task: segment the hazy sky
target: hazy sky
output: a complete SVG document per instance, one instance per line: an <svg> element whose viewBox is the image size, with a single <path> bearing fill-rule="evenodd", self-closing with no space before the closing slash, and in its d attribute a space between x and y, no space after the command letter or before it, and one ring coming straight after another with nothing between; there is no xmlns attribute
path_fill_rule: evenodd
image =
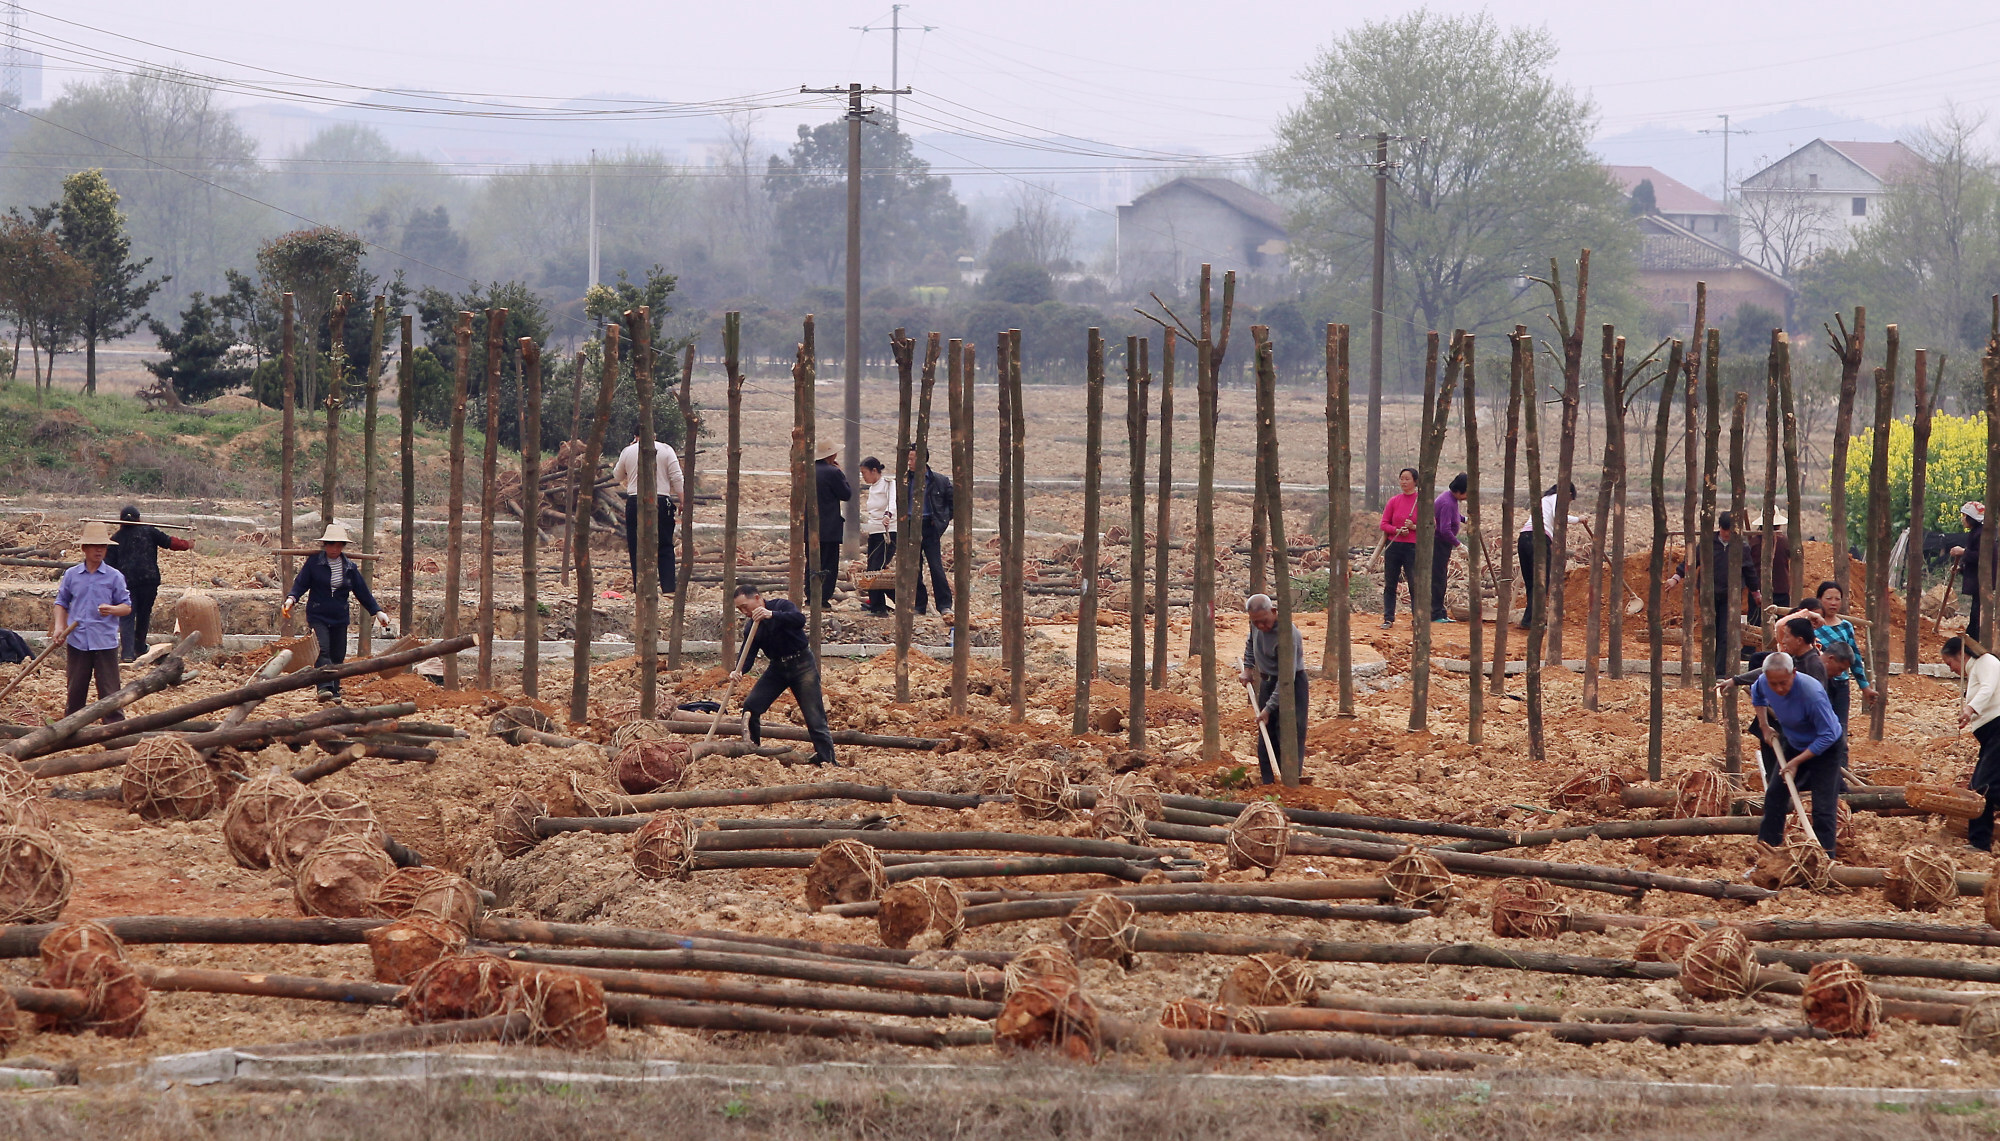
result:
<svg viewBox="0 0 2000 1141"><path fill-rule="evenodd" d="M26 0L27 27L101 51L259 82L316 97L343 98L339 84L445 90L547 99L612 92L691 102L761 95L760 103L787 103L800 84L889 83L890 36L853 31L853 25L889 22L888 4L817 2L571 5L505 0L351 0L335 9L257 0ZM1243 155L1266 143L1272 121L1299 97L1297 74L1343 28L1409 11L1403 4L1044 0L974 3L940 0L909 5L902 18L938 29L904 33L902 79L919 92L901 108L910 129L970 130L1007 137L1065 133L1127 147ZM1853 116L1895 127L1932 118L1950 101L1976 111L2000 106L2000 7L1964 0L1889 5L1842 0L1687 0L1666 4L1563 2L1437 3L1438 11L1489 11L1504 24L1545 24L1560 42L1559 76L1595 97L1605 137L1652 125L1691 129L1714 126L1721 112L1745 119L1795 106L1826 110L1829 125ZM822 112L777 108L761 116L761 130L775 138ZM75 64L51 58L44 82L51 90L80 77ZM258 73L253 65L304 77L289 79ZM108 30L159 46L118 40Z"/></svg>

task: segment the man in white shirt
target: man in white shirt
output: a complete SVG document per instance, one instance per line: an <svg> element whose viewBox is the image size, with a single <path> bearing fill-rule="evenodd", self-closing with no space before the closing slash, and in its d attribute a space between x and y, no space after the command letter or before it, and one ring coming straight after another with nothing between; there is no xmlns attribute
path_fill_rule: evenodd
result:
<svg viewBox="0 0 2000 1141"><path fill-rule="evenodd" d="M1971 728L1979 746L1978 759L1968 784L1969 789L1986 797L1984 813L1968 822L1968 841L1972 847L1984 851L1991 851L1996 807L2000 807L2000 659L1989 652L1971 656L1965 640L1956 636L1947 640L1942 647L1942 659L1953 672L1967 679L1958 721L1961 729Z"/></svg>
<svg viewBox="0 0 2000 1141"><path fill-rule="evenodd" d="M683 473L674 449L663 443L655 442L655 487L658 510L657 540L658 544L659 587L662 593L672 592L677 585L673 529L683 489ZM619 483L624 497L624 517L628 558L635 588L638 581L637 547L640 439L636 434L633 441L621 452L612 472L613 479Z"/></svg>
<svg viewBox="0 0 2000 1141"><path fill-rule="evenodd" d="M864 487L861 520L861 529L866 545L866 567L872 571L884 569L894 555L896 542L896 481L884 478L885 468L879 457L868 456L860 463L859 474ZM894 597L894 591L870 591L864 611L878 616L889 614L886 599Z"/></svg>
<svg viewBox="0 0 2000 1141"><path fill-rule="evenodd" d="M1526 586L1526 599L1519 628L1526 629L1531 625L1537 602L1534 571L1538 559L1547 561L1551 558L1549 548L1555 527L1556 516L1557 488L1552 484L1542 496L1543 534L1537 544L1532 511L1522 527L1517 542L1517 552L1522 576ZM1552 574L1566 573L1566 566L1559 562L1550 568ZM1580 516L1570 515L1566 518L1571 525L1583 522ZM1569 486L1569 498L1573 503L1577 494L1572 482Z"/></svg>

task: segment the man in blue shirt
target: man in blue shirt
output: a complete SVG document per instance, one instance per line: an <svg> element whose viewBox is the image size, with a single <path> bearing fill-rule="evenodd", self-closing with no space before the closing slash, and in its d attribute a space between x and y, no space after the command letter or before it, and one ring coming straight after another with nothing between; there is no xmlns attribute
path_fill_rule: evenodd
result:
<svg viewBox="0 0 2000 1141"><path fill-rule="evenodd" d="M806 617L796 604L784 599L763 600L757 587L745 585L736 588L734 603L739 612L756 627L756 636L744 661L752 660L760 650L770 663L744 700L749 736L752 743L760 743L760 716L789 688L797 702L815 750L815 765L837 764L823 703L819 666L805 633ZM732 687L742 673L731 673ZM742 636L749 639L750 625L746 625Z"/></svg>
<svg viewBox="0 0 2000 1141"><path fill-rule="evenodd" d="M1792 656L1781 651L1770 654L1764 661L1761 677L1752 685L1752 705L1769 741L1773 739L1773 722L1783 744L1781 769L1792 774L1802 793L1812 796L1811 822L1816 837L1830 856L1835 855L1837 807L1847 750L1844 729L1834 714L1823 684L1796 671ZM1772 847L1782 843L1786 819L1791 811L1791 797L1781 774L1767 780L1759 839Z"/></svg>
<svg viewBox="0 0 2000 1141"><path fill-rule="evenodd" d="M120 636L119 619L132 613L132 600L124 575L104 560L110 546L115 544L107 524L100 522L86 523L80 541L84 561L65 570L55 601L51 640L60 639L73 620L77 624L66 639L67 687L66 716L85 708L94 676L100 701L121 688L119 661ZM122 712L114 711L103 719L112 722L124 720Z"/></svg>

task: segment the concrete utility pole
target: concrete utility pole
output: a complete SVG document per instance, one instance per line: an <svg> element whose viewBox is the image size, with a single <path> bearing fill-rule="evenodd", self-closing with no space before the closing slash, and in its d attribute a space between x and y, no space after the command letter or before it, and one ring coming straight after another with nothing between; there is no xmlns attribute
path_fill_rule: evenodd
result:
<svg viewBox="0 0 2000 1141"><path fill-rule="evenodd" d="M1370 364L1368 388L1368 421L1366 437L1366 502L1371 508L1381 503L1380 439L1382 427L1382 389L1387 221L1388 147L1390 136L1385 132L1376 134L1374 227L1371 298Z"/></svg>
<svg viewBox="0 0 2000 1141"><path fill-rule="evenodd" d="M588 177L588 286L593 287L600 283L599 237L597 221L596 154L593 148L590 153L590 161Z"/></svg>
<svg viewBox="0 0 2000 1141"><path fill-rule="evenodd" d="M908 89L864 88L858 82L843 88L813 89L802 87L801 94L845 95L848 99L847 232L846 236L844 418L842 461L851 471L860 458L860 439L861 177L861 125L875 109L862 106L863 96L908 93ZM842 543L852 549L860 545L860 511L847 512Z"/></svg>
<svg viewBox="0 0 2000 1141"><path fill-rule="evenodd" d="M899 68L900 62L900 32L905 28L900 22L900 13L911 5L898 3L892 5L890 29L892 36L892 89L900 88ZM899 121L899 91L893 90L889 93L891 97L891 116ZM911 25L908 30L927 32L933 30L938 30L936 26L924 25ZM882 30L878 25L863 25L854 28L865 33Z"/></svg>
<svg viewBox="0 0 2000 1141"><path fill-rule="evenodd" d="M1718 134L1722 137L1723 151L1721 202L1726 208L1729 202L1730 186L1729 140L1731 135L1746 135L1754 132L1747 130L1733 130L1730 124L1731 116L1727 114L1718 115L1724 125L1720 128L1703 129L1698 133L1707 134Z"/></svg>

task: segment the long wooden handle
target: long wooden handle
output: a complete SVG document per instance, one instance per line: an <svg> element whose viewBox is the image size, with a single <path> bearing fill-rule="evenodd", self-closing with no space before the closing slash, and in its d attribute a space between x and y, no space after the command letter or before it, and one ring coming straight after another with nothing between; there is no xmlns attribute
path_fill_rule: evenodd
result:
<svg viewBox="0 0 2000 1141"><path fill-rule="evenodd" d="M734 677L725 680L724 685L718 696L718 706L708 732L702 740L706 741L711 740L716 734L729 700L733 695L733 687ZM761 618L754 620L740 650L734 673L740 675L746 667L754 646L757 632L761 622Z"/></svg>
<svg viewBox="0 0 2000 1141"><path fill-rule="evenodd" d="M1953 584L1956 580L1960 566L1961 556L1954 556L1944 584L1944 590L1940 606L1934 624L1934 636L1941 633L1941 625L1945 610L1950 604Z"/></svg>
<svg viewBox="0 0 2000 1141"><path fill-rule="evenodd" d="M1280 756L1271 739L1267 722L1260 719L1257 723L1267 754L1271 759L1274 770L1278 768L1280 763ZM1260 712L1257 702L1255 690L1249 683L1245 683L1246 694L1254 717L1258 716Z"/></svg>
<svg viewBox="0 0 2000 1141"><path fill-rule="evenodd" d="M29 662L0 692L0 701L9 695L49 657L57 648L65 643L67 638L77 627L79 623L73 620L62 632L51 640L44 650Z"/></svg>
<svg viewBox="0 0 2000 1141"><path fill-rule="evenodd" d="M1816 842L1817 838L1805 810L1792 774L1785 767L1789 759L1786 755L1780 731L1775 725L1770 728L1770 741L1774 754L1778 761L1778 770L1791 796L1793 810L1805 837Z"/></svg>

